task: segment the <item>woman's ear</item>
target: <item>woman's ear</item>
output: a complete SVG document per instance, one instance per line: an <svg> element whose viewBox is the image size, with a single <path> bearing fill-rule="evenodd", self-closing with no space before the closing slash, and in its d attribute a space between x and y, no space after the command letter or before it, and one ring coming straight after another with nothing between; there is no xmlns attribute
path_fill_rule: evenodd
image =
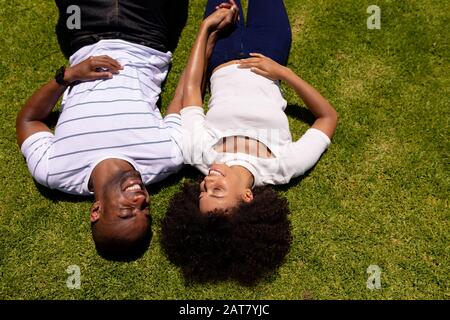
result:
<svg viewBox="0 0 450 320"><path fill-rule="evenodd" d="M253 194L251 189L246 189L243 195L242 194L242 198L245 203L249 203L253 201Z"/></svg>
<svg viewBox="0 0 450 320"><path fill-rule="evenodd" d="M97 221L100 217L102 212L102 208L101 203L100 201L95 201L91 207L90 212L90 222L93 223Z"/></svg>

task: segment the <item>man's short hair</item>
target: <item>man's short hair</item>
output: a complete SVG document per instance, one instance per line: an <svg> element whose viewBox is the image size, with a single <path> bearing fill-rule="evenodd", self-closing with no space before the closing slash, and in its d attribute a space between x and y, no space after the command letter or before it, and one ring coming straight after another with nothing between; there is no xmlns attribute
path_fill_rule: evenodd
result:
<svg viewBox="0 0 450 320"><path fill-rule="evenodd" d="M127 220L111 222L99 220L91 224L92 235L97 252L104 258L108 260L123 261L130 261L138 259L147 251L152 237L151 224L151 219L150 216L145 221L143 226L136 228L129 224L132 223L136 223L135 221Z"/></svg>

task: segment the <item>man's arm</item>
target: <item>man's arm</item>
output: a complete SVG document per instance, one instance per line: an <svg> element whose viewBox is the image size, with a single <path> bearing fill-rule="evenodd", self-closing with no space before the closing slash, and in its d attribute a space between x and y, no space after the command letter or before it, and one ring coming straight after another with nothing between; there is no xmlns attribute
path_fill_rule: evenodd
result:
<svg viewBox="0 0 450 320"><path fill-rule="evenodd" d="M183 96L183 91L185 75L185 71L183 71L182 75L181 75L179 80L173 97L172 100L168 106L166 111L166 115L173 114L179 114L182 108Z"/></svg>
<svg viewBox="0 0 450 320"><path fill-rule="evenodd" d="M56 103L67 87L59 84L54 80L52 80L46 84L34 93L28 100L17 116L16 121L16 128L17 142L20 147L27 138L33 134L41 131L50 132L50 130L47 125L43 122L49 115Z"/></svg>
<svg viewBox="0 0 450 320"><path fill-rule="evenodd" d="M18 114L16 121L16 127L17 143L21 146L26 139L33 134L39 132L50 132L50 130L44 122L47 118L58 101L68 86L59 84L53 79L35 92L27 101L25 105ZM111 78L113 73L117 73L122 68L116 60L106 56L101 56L97 57L91 57L77 65L66 69L64 76L64 82L71 83L77 81L87 81L107 78ZM99 71L99 68L104 68L109 71Z"/></svg>
<svg viewBox="0 0 450 320"><path fill-rule="evenodd" d="M326 134L331 139L336 129L338 120L338 114L331 104L313 87L297 75L290 69L281 65L269 58L257 53L252 53L252 58L241 60L240 65L241 68L250 68L253 72L266 77L272 80L280 80L284 81L295 90L297 94L304 102L308 109L312 112L316 119L312 127L318 129Z"/></svg>

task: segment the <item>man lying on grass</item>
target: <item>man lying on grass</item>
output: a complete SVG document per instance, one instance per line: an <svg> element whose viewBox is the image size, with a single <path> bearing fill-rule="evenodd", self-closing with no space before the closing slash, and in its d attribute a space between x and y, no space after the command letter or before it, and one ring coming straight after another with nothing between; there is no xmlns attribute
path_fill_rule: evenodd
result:
<svg viewBox="0 0 450 320"><path fill-rule="evenodd" d="M148 247L151 236L149 208L149 195L145 185L159 181L179 170L182 165L180 118L179 111L182 102L177 95L167 109L167 115L163 118L156 105L161 91L161 85L167 75L171 56L168 47L173 0L160 0L136 4L131 1L106 1L100 2L86 1L81 5L81 30L65 30L65 14L72 1L56 1L60 12L59 35L65 32L66 47L70 50L70 68L60 69L55 77L32 95L17 116L17 140L32 175L39 184L71 194L88 196L93 194L96 200L89 211L93 238L98 252L107 259L127 260L139 257ZM61 113L53 133L44 122L62 95Z"/></svg>

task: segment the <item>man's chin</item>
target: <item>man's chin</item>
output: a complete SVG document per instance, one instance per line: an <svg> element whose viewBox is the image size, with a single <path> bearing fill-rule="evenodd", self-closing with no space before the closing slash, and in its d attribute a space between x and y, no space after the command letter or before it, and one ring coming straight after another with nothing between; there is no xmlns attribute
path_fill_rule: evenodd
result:
<svg viewBox="0 0 450 320"><path fill-rule="evenodd" d="M102 190L105 197L107 198L111 198L111 193L115 193L120 192L125 188L130 185L134 183L139 184L145 190L145 186L142 180L141 174L135 170L131 170L129 171L121 172L119 173L105 185L104 189Z"/></svg>
<svg viewBox="0 0 450 320"><path fill-rule="evenodd" d="M131 171L127 171L122 174L122 178L138 178L142 180L142 178L140 172L136 170L129 170Z"/></svg>

